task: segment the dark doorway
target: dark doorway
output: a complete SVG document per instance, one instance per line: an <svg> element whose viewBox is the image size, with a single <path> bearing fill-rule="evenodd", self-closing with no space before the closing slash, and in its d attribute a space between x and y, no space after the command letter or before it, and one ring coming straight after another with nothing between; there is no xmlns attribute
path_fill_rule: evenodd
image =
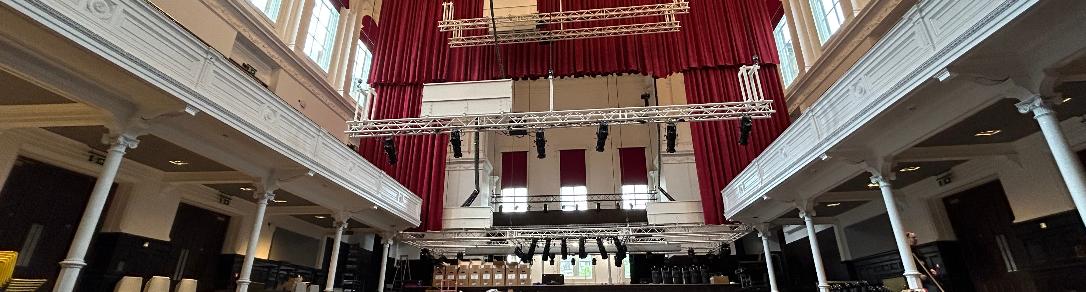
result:
<svg viewBox="0 0 1086 292"><path fill-rule="evenodd" d="M51 287L59 271L58 263L66 256L96 180L96 178L20 156L15 162L13 167L0 194L0 250L20 252L14 274L15 278L50 279L44 287Z"/></svg>
<svg viewBox="0 0 1086 292"><path fill-rule="evenodd" d="M176 260L172 277L176 280L186 278L199 280L198 291L215 291L213 284L216 274L216 262L221 252L230 218L231 217L187 204L180 203L171 231L171 241L174 247L172 258Z"/></svg>
<svg viewBox="0 0 1086 292"><path fill-rule="evenodd" d="M994 181L945 198L944 203L952 226L962 248L963 257L973 283L978 292L999 291L1037 291L1032 282L1029 273L1021 270L1022 263L1017 255L1022 254L1023 247L1022 243L1015 234L1013 227L1014 217L1005 193L999 181Z"/></svg>

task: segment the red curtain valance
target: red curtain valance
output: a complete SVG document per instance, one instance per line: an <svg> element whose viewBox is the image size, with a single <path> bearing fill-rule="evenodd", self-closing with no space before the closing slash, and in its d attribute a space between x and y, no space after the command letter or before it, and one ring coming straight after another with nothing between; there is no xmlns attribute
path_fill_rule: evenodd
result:
<svg viewBox="0 0 1086 292"><path fill-rule="evenodd" d="M376 49L376 40L379 35L379 29L378 25L372 17L367 15L362 18L362 27L359 38L367 47L371 51L369 52L374 52Z"/></svg>
<svg viewBox="0 0 1086 292"><path fill-rule="evenodd" d="M586 172L585 151L584 149L571 149L569 150L560 150L559 153L559 172L560 186L564 187L571 186L587 186Z"/></svg>

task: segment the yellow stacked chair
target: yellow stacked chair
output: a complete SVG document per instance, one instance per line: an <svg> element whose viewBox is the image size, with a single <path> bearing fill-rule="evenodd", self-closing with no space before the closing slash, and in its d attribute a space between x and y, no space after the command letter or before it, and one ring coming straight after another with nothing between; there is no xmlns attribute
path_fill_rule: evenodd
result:
<svg viewBox="0 0 1086 292"><path fill-rule="evenodd" d="M14 269L17 259L18 253L13 251L0 251L0 287L4 287L11 282Z"/></svg>

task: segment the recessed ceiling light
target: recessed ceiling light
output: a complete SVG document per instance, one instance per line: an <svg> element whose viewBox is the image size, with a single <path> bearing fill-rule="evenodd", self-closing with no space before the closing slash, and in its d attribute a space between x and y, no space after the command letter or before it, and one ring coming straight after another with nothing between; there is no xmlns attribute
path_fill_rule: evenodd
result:
<svg viewBox="0 0 1086 292"><path fill-rule="evenodd" d="M285 203L288 201L284 200L274 199L272 201L275 203Z"/></svg>
<svg viewBox="0 0 1086 292"><path fill-rule="evenodd" d="M867 186L869 188L878 188L879 186L879 184L872 182L873 183L868 183Z"/></svg>
<svg viewBox="0 0 1086 292"><path fill-rule="evenodd" d="M824 206L829 207L834 207L839 206L842 204L840 203L829 203Z"/></svg>
<svg viewBox="0 0 1086 292"><path fill-rule="evenodd" d="M313 217L319 219L324 219L328 217L325 216L317 215Z"/></svg>
<svg viewBox="0 0 1086 292"><path fill-rule="evenodd" d="M979 137L986 136L993 136L1001 133L1003 131L999 129L995 129L993 130L989 130L981 131L976 133L975 136Z"/></svg>
<svg viewBox="0 0 1086 292"><path fill-rule="evenodd" d="M906 167L899 170L901 172L910 172L915 171L920 169L920 167L918 166L909 166L911 167Z"/></svg>
<svg viewBox="0 0 1086 292"><path fill-rule="evenodd" d="M182 160L169 160L168 162L172 164L178 166L182 166L187 165L190 163Z"/></svg>
<svg viewBox="0 0 1086 292"><path fill-rule="evenodd" d="M254 191L254 188L250 187L240 187L239 189L243 191Z"/></svg>
<svg viewBox="0 0 1086 292"><path fill-rule="evenodd" d="M1063 98L1061 102L1064 103L1066 103L1072 100L1072 98L1070 97L1067 97Z"/></svg>

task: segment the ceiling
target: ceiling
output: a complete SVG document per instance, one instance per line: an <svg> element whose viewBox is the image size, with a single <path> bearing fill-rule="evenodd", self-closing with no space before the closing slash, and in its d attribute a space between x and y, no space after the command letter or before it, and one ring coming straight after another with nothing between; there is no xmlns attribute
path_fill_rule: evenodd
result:
<svg viewBox="0 0 1086 292"><path fill-rule="evenodd" d="M333 219L330 215L326 214L321 214L317 215L291 215L296 218L321 227L328 228L334 228ZM371 228L364 224L353 219L348 219L348 228Z"/></svg>
<svg viewBox="0 0 1086 292"><path fill-rule="evenodd" d="M894 189L899 189L930 177L939 175L948 171L953 167L959 164L966 162L965 160L949 160L947 161L909 162L897 163L894 167L896 178L892 183ZM873 187L869 187L871 174L866 173L862 173L848 180L832 190L830 192L841 192L864 191L878 189ZM918 167L920 168L910 171L902 171L903 169Z"/></svg>
<svg viewBox="0 0 1086 292"><path fill-rule="evenodd" d="M1033 119L1032 114L1023 114L1018 112L1015 106L1016 99L1002 99L967 118L920 143L916 147L964 145L1002 143L1015 141L1039 131L1039 126ZM1064 120L1076 116L1086 115L1086 82L1073 82L1064 84L1060 88L1065 97L1071 98L1064 103L1055 107L1060 120ZM999 134L988 136L976 136L980 131L999 130Z"/></svg>
<svg viewBox="0 0 1086 292"><path fill-rule="evenodd" d="M818 217L828 217L837 216L869 202L870 201L843 201L841 202L820 202L814 206L815 214ZM798 209L794 209L778 218L799 218L799 213Z"/></svg>
<svg viewBox="0 0 1086 292"><path fill-rule="evenodd" d="M166 172L194 172L217 171L232 171L232 169L205 157L152 135L139 136L140 141L138 147L127 151L124 157ZM79 126L75 127L50 127L44 129L82 143L103 152L108 149L108 145L103 144L101 140L103 135L107 133L107 128L100 126ZM178 161L188 164L180 165L175 165L169 161Z"/></svg>
<svg viewBox="0 0 1086 292"><path fill-rule="evenodd" d="M257 202L253 194L254 194L253 185L245 183L233 183L229 184L206 184L204 185L225 194L252 202ZM272 202L269 206L314 206L315 204L284 190L277 190L275 193L275 200L278 202Z"/></svg>
<svg viewBox="0 0 1086 292"><path fill-rule="evenodd" d="M16 76L11 74L6 71L0 70L0 84L3 84L3 89L0 93L0 105L29 105L54 104L73 103L73 101L60 96L52 92Z"/></svg>

